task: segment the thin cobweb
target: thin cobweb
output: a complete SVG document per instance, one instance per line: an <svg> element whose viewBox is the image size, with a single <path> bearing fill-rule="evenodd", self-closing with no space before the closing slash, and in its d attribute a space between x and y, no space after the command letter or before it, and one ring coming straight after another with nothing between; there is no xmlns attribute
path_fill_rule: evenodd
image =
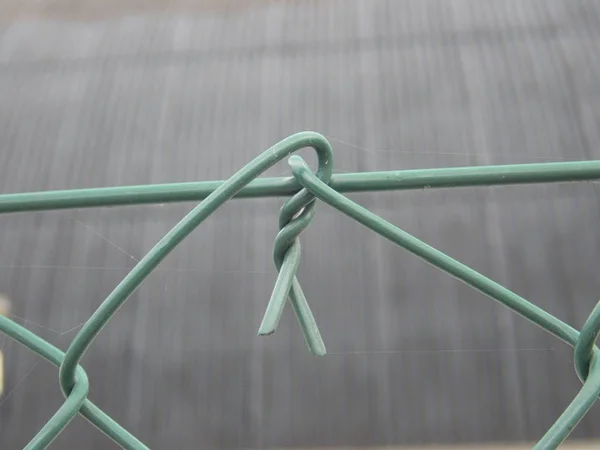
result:
<svg viewBox="0 0 600 450"><path fill-rule="evenodd" d="M340 143L344 145L372 155L399 154L405 154L417 156L422 155L447 156L463 156L473 157L482 156L482 153L470 152L457 152L420 150L416 152L414 151L398 149L379 149L367 148L338 138L323 134L328 140ZM511 157L517 160L530 159L549 161L564 161L579 160L582 158L570 158L557 156L521 154L522 155L511 155Z"/></svg>

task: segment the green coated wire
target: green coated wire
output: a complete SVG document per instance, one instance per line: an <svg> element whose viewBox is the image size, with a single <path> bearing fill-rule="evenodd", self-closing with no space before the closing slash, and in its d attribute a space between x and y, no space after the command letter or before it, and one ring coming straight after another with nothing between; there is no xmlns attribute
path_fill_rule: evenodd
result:
<svg viewBox="0 0 600 450"><path fill-rule="evenodd" d="M64 392L69 392L76 382L75 371L82 357L94 339L118 309L139 286L142 282L175 247L201 223L248 183L270 167L293 152L308 146L312 147L316 150L318 158L317 177L329 182L332 171L332 151L326 139L315 133L306 132L294 135L282 141L260 155L244 167L214 191L166 234L138 263L125 277L86 322L70 344L59 370L59 381ZM312 199L312 195L304 191L297 194L306 204Z"/></svg>
<svg viewBox="0 0 600 450"><path fill-rule="evenodd" d="M280 230L275 239L273 254L275 265L279 273L274 289L262 322L259 328L259 335L268 335L275 332L285 305L285 301L289 293L290 301L303 331L307 345L312 353L318 356L326 354L326 349L315 320L299 283L295 276L300 260L301 247L298 237L314 218L316 202L312 199L308 205L305 204L306 198L301 191L286 202L280 210L279 223ZM302 211L298 216L294 217L298 211Z"/></svg>
<svg viewBox="0 0 600 450"><path fill-rule="evenodd" d="M145 450L148 448L86 398L89 390L89 384L87 376L84 370L78 365L77 372L76 385L72 391L66 394L67 400L52 418L25 448L29 450L35 450L47 448L78 412L87 418L90 422L124 448ZM16 341L27 347L54 365L59 367L64 358L64 353L52 345L25 328L4 316L0 316L0 330Z"/></svg>
<svg viewBox="0 0 600 450"><path fill-rule="evenodd" d="M580 336L575 346L574 360L576 373L581 380L585 380L588 376L590 364L591 364L595 349L595 343L597 340L600 333L600 301L592 311L589 317L582 328Z"/></svg>
<svg viewBox="0 0 600 450"><path fill-rule="evenodd" d="M333 207L389 240L497 301L508 307L572 346L576 346L580 335L575 329L504 287L416 238L337 192L314 176L304 161L298 156L293 156L288 160L293 174L299 183L319 199ZM564 413L537 445L537 449L555 448L567 437L600 395L600 367L597 356L600 352L597 348L593 348L593 375L587 378L582 389ZM600 309L597 305L590 318L595 324L598 320ZM590 337L595 338L599 332L596 328ZM585 357L589 361L589 356L586 352Z"/></svg>
<svg viewBox="0 0 600 450"><path fill-rule="evenodd" d="M334 174L331 178L329 185L338 192L367 192L485 186L541 183L597 181L600 177L600 161L567 162L465 167ZM110 206L195 201L203 200L221 186L225 181L197 182L98 188L9 194L0 195L0 213L100 207ZM293 177L281 177L277 178L256 178L234 195L235 198L258 198L292 196L302 188Z"/></svg>
<svg viewBox="0 0 600 450"><path fill-rule="evenodd" d="M123 448L134 450L143 450L148 448L88 400L89 380L79 362L97 335L125 301L169 253L204 220L231 198L292 196L282 207L279 218L279 230L272 255L279 274L258 334L270 334L275 331L288 297L299 321L307 344L312 353L322 356L326 351L318 327L296 276L301 254L299 236L315 216L316 199L325 202L384 237L515 311L575 348L574 352L575 370L584 384L571 403L538 443L535 449L553 449L562 443L600 395L600 352L594 343L600 333L600 303L593 310L580 332L514 293L447 255L421 241L343 196L341 192L373 191L557 182L592 181L600 179L600 161L572 162L396 171L332 175L332 150L326 139L318 133L304 132L289 137L261 154L226 181L119 187L0 195L0 213L27 211L203 200L158 242L119 284L82 327L65 353L9 319L0 315L0 330L59 368L59 382L66 400L26 448L36 450L47 448L78 412ZM314 147L318 157L318 168L315 176L299 156L289 158L293 176L280 178L256 178L279 160L304 147Z"/></svg>

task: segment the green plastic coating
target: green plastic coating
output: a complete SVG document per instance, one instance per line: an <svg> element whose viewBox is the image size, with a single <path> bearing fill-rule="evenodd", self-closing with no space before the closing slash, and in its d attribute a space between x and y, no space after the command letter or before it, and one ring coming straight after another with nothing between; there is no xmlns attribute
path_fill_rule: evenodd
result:
<svg viewBox="0 0 600 450"><path fill-rule="evenodd" d="M421 189L544 183L597 181L600 177L600 161L544 163L513 165L484 166L415 170L333 174L329 185L339 193L412 190ZM195 201L202 201L226 181L209 181L150 185L146 185L8 194L0 195L0 213L129 205ZM254 180L235 194L234 198L257 198L291 196L298 192L302 186L292 177L281 177L277 178L259 178Z"/></svg>
<svg viewBox="0 0 600 450"><path fill-rule="evenodd" d="M322 356L327 352L315 320L298 281L295 276L300 260L300 242L298 237L314 218L316 202L302 190L285 203L281 209L279 217L279 223L280 231L275 239L274 250L274 261L279 273L274 289L262 322L259 329L259 335L269 335L275 332L285 305L285 300L289 292L290 301L295 312L310 351L317 356ZM294 218L298 211L302 212ZM306 204L309 199L310 203Z"/></svg>
<svg viewBox="0 0 600 450"><path fill-rule="evenodd" d="M572 346L576 346L581 335L573 328L499 284L423 242L345 197L323 183L311 173L305 162L299 156L292 156L289 161L294 176L305 188L317 197L363 225L428 262L511 309ZM600 393L600 366L594 361L595 373L586 380L579 394L535 448L541 449L555 448L562 443L591 407ZM599 351L595 346L592 350L591 342L589 352L582 356L589 365L590 358L596 361ZM600 307L596 306L587 322L598 322ZM596 338L598 333L597 326L591 338Z"/></svg>
<svg viewBox="0 0 600 450"><path fill-rule="evenodd" d="M273 256L278 276L259 331L260 336L275 333L288 297L299 322L309 350L316 355L325 355L326 349L314 317L296 276L301 256L300 234L308 227L315 215L317 200L324 202L389 240L509 308L573 347L576 373L584 384L571 403L536 445L535 449L554 449L564 441L600 396L600 351L594 343L600 334L600 302L594 309L580 332L513 292L418 239L345 197L342 192L355 192L537 183L594 181L600 179L600 161L572 162L339 174L333 175L333 155L328 141L317 132L301 132L285 139L261 154L226 181L102 188L0 195L0 213L188 201L202 201L151 249L123 279L83 326L64 353L33 333L5 317L0 316L0 330L59 368L59 382L66 400L25 448L33 450L46 449L76 415L80 414L124 449L143 450L148 448L88 400L89 383L86 373L79 363L97 335L121 306L168 254L208 217L231 198L290 196L281 209L279 217L279 232L275 238ZM305 146L314 148L319 159L316 175L299 156L291 156L289 162L293 176L282 178L256 178L272 165Z"/></svg>

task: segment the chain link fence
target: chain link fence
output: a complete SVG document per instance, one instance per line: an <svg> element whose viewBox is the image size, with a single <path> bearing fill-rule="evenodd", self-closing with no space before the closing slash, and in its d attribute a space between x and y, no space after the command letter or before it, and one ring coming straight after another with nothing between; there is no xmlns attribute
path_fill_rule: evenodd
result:
<svg viewBox="0 0 600 450"><path fill-rule="evenodd" d="M59 383L66 400L25 448L30 449L46 449L76 415L80 414L123 448L140 450L147 447L87 399L90 385L85 370L78 364L98 334L128 298L172 250L208 217L227 201L234 198L289 196L279 213L279 232L275 239L273 255L278 274L258 335L269 335L275 332L288 298L299 322L308 347L314 355L326 355L325 345L296 275L301 255L299 236L314 218L317 200L324 202L380 235L509 308L573 347L576 373L584 385L570 404L534 448L540 449L555 448L563 442L595 402L600 392L600 362L595 341L600 333L600 304L594 308L580 332L574 328L506 288L413 236L347 198L344 192L397 190L536 183L591 181L600 179L600 161L549 163L440 169L333 174L333 152L326 138L314 132L301 132L285 139L261 154L225 181L138 186L0 195L0 213L42 210L201 200L199 204L162 238L123 279L83 326L64 353L43 339L4 316L0 316L0 330L59 368ZM318 155L318 168L314 174L301 157L293 154L288 161L293 177L280 178L258 178L266 169L304 147L312 147Z"/></svg>

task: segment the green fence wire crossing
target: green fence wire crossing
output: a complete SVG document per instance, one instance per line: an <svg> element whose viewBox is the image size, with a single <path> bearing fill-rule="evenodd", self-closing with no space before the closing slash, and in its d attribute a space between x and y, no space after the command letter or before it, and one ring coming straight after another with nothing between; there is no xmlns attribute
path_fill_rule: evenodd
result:
<svg viewBox="0 0 600 450"><path fill-rule="evenodd" d="M580 332L504 287L404 231L344 196L344 192L399 190L448 187L585 181L600 180L600 161L570 162L339 174L333 175L333 156L331 146L322 135L312 132L302 132L289 137L265 151L225 181L183 183L12 194L0 195L0 213L200 200L199 204L164 236L123 279L82 327L65 353L5 316L0 316L0 330L50 362L59 367L59 383L66 400L25 448L46 449L76 415L80 414L123 448L135 450L148 449L145 445L114 421L88 399L89 383L86 373L79 363L95 338L119 308L168 254L208 217L231 198L290 196L281 209L279 216L279 232L275 239L273 256L278 276L259 331L260 335L274 334L288 297L300 324L309 350L316 355L324 355L326 350L315 320L296 276L301 254L299 236L314 217L317 199L326 203L375 232L511 309L573 347L576 373L584 384L571 403L537 444L535 449L551 449L559 446L593 405L600 393L600 352L594 343L600 333L600 303L594 308ZM293 176L281 178L258 178L266 169L304 147L312 147L318 155L318 169L314 174L301 157L293 154L288 161Z"/></svg>

